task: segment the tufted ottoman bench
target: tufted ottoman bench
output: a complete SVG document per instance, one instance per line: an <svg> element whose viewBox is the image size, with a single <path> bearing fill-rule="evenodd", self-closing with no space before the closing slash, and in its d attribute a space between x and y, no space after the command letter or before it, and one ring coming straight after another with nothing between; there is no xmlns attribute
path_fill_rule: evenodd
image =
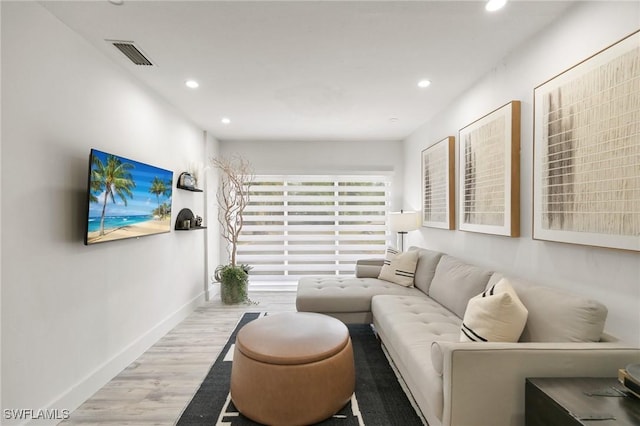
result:
<svg viewBox="0 0 640 426"><path fill-rule="evenodd" d="M332 416L348 402L355 389L355 376L352 346L347 327L340 321L322 314L293 312L270 315L253 321L243 327L237 334L231 375L231 399L240 413L257 422L269 425L288 426L313 424Z"/></svg>

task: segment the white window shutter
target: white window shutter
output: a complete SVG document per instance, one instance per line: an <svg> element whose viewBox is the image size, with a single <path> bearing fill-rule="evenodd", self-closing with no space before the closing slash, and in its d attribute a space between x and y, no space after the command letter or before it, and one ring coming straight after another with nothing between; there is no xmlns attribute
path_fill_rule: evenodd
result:
<svg viewBox="0 0 640 426"><path fill-rule="evenodd" d="M383 257L389 237L385 226L386 215L389 208L391 175L257 175L251 187L251 201L244 214L244 224L238 246L237 261L253 266L250 276L252 285L264 282L294 281L304 276L354 274L356 260L369 257Z"/></svg>

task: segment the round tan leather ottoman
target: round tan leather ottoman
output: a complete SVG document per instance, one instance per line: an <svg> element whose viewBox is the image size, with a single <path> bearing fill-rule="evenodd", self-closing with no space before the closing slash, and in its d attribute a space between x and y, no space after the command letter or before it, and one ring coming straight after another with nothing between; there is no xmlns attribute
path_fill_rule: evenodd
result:
<svg viewBox="0 0 640 426"><path fill-rule="evenodd" d="M238 411L247 417L262 424L284 426L311 425L332 416L348 402L355 388L355 378L352 346L347 327L339 320L322 314L293 312L265 316L247 324L237 333L231 373L231 398Z"/></svg>

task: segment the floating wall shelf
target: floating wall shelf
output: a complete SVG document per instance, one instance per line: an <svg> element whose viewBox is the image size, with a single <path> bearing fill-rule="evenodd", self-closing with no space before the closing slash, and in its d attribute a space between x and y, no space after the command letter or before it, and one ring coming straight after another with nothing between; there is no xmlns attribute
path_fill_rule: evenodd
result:
<svg viewBox="0 0 640 426"><path fill-rule="evenodd" d="M206 229L206 226L195 226L195 225L188 227L183 227L183 223L188 220L191 224L195 224L195 217L193 213L190 209L184 208L178 213L176 218L175 227L174 229L177 231L190 231L195 230Z"/></svg>
<svg viewBox="0 0 640 426"><path fill-rule="evenodd" d="M195 192L203 192L203 190L198 188L192 187L186 187L178 185L177 188L180 189Z"/></svg>
<svg viewBox="0 0 640 426"><path fill-rule="evenodd" d="M180 173L177 183L177 188L194 192L203 192L203 190L195 187L196 181L191 174L187 172Z"/></svg>

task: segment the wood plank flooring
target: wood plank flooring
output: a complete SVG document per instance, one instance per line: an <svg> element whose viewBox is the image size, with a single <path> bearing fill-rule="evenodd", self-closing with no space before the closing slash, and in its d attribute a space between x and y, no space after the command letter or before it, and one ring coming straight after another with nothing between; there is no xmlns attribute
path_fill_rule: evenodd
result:
<svg viewBox="0 0 640 426"><path fill-rule="evenodd" d="M278 312L295 311L295 291L250 292L249 297L260 304L254 305L224 306L218 298L197 309L188 317L72 413L61 425L113 425L126 426L173 425L177 420L197 389L244 312Z"/></svg>

